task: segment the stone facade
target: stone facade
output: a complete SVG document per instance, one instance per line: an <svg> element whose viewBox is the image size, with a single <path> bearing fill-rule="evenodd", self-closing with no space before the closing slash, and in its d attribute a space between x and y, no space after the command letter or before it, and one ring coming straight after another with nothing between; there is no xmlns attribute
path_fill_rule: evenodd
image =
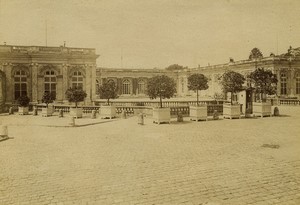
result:
<svg viewBox="0 0 300 205"><path fill-rule="evenodd" d="M118 94L120 98L143 98L147 97L146 90L148 79L154 76L159 75L166 75L174 79L176 83L178 80L178 74L174 72L168 71L161 69L128 69L108 68L98 68L96 72L96 82L98 87L104 82L108 80L112 80L116 83L118 90ZM97 98L100 98L99 94Z"/></svg>
<svg viewBox="0 0 300 205"><path fill-rule="evenodd" d="M222 91L219 83L221 75L227 70L232 70L240 73L246 76L257 68L262 68L269 69L276 74L278 79L277 90L277 95L284 98L289 97L295 97L300 98L300 48L294 49L290 48L287 53L281 55L266 57L258 59L235 61L231 59L229 63L195 68L189 68L177 71L168 71L164 69L138 69L98 68L96 76L98 85L99 86L104 80L111 79L115 80L119 88L119 93L120 97L145 97L145 94L139 94L138 84L142 79L146 83L148 78L158 75L167 75L171 77L175 80L177 88L177 92L176 96L183 97L196 96L195 92L188 90L188 76L195 73L201 73L209 78L209 89L200 92L200 96L205 97L213 97L217 95L221 95ZM126 83L129 83L130 93L126 92ZM248 86L246 81L245 86Z"/></svg>
<svg viewBox="0 0 300 205"><path fill-rule="evenodd" d="M209 78L209 89L200 92L200 96L207 98L211 98L223 94L219 83L221 75L227 70L232 70L246 75L257 68L262 68L269 69L276 74L278 79L277 90L277 96L300 98L300 48L290 48L287 53L280 55L273 55L259 59L235 61L232 58L229 63L217 65L171 71L163 69L130 69L108 68L97 68L96 63L97 55L95 49L88 48L53 47L0 45L0 111L12 104L14 104L19 96L23 94L28 95L32 103L37 103L41 101L44 92L53 91L56 93L56 103L66 102L65 92L68 88L76 85L81 87L87 92L86 104L94 101L100 98L98 91L99 86L104 82L108 80L113 80L117 83L119 98L147 98L146 90L148 79L156 75L166 75L174 79L176 83L177 97L194 97L196 93L187 89L189 75L196 73L201 73Z"/></svg>
<svg viewBox="0 0 300 205"><path fill-rule="evenodd" d="M53 47L29 46L0 45L0 72L4 74L5 88L2 92L2 96L5 96L5 104L9 105L15 103L19 95L26 94L30 98L32 103L36 103L41 101L44 92L56 92L56 102L62 102L66 101L65 92L68 88L76 85L81 86L87 93L86 103L91 102L96 98L95 76L96 78L96 59L98 58L95 49L87 48Z"/></svg>

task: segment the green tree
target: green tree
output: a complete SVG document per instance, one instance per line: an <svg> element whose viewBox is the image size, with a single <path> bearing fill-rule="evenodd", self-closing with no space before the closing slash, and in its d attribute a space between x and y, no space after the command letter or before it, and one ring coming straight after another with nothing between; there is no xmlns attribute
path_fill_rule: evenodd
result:
<svg viewBox="0 0 300 205"><path fill-rule="evenodd" d="M243 90L243 85L245 81L245 79L243 75L234 71L226 71L222 76L220 83L221 83L222 87L224 93L230 92L231 94L231 103L232 105L232 100L233 94L238 92L242 90Z"/></svg>
<svg viewBox="0 0 300 205"><path fill-rule="evenodd" d="M42 98L42 103L45 103L46 105L47 108L48 106L48 104L53 102L56 98L55 93L53 92L45 92Z"/></svg>
<svg viewBox="0 0 300 205"><path fill-rule="evenodd" d="M160 75L162 76L156 76L149 79L147 85L147 93L151 100L152 99L156 99L158 96L160 99L160 106L162 109L162 99L169 98L173 97L176 91L176 85L173 79L165 75Z"/></svg>
<svg viewBox="0 0 300 205"><path fill-rule="evenodd" d="M249 78L253 84L256 92L260 94L260 99L263 101L267 100L265 98L266 94L271 95L272 95L276 93L277 83L277 76L274 74L273 74L271 70L266 70L263 68L258 68L249 74Z"/></svg>
<svg viewBox="0 0 300 205"><path fill-rule="evenodd" d="M188 89L191 90L196 91L197 95L197 105L199 105L199 91L208 89L208 78L202 74L193 74L188 77Z"/></svg>
<svg viewBox="0 0 300 205"><path fill-rule="evenodd" d="M101 100L102 99L107 99L107 103L109 106L109 101L110 99L114 99L118 97L117 92L117 87L114 81L110 80L104 83L99 87L99 92Z"/></svg>
<svg viewBox="0 0 300 205"><path fill-rule="evenodd" d="M74 102L75 104L76 109L78 106L78 102L83 102L87 95L86 92L81 89L83 88L73 87L73 88L69 88L65 93L66 97L67 98L69 102Z"/></svg>

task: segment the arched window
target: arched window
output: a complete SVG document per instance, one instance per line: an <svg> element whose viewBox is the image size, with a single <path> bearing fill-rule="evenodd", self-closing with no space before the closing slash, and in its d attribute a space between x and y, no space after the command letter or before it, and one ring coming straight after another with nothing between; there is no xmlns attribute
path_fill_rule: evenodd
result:
<svg viewBox="0 0 300 205"><path fill-rule="evenodd" d="M22 70L19 70L14 73L14 96L16 101L20 96L25 95L27 95L27 77L26 72Z"/></svg>
<svg viewBox="0 0 300 205"><path fill-rule="evenodd" d="M138 94L145 94L145 84L144 80L140 80L139 82L138 80Z"/></svg>
<svg viewBox="0 0 300 205"><path fill-rule="evenodd" d="M54 96L56 96L56 76L54 71L53 70L49 70L45 72L44 79L44 92L47 93L53 93Z"/></svg>
<svg viewBox="0 0 300 205"><path fill-rule="evenodd" d="M300 94L300 73L297 73L296 78L296 94Z"/></svg>
<svg viewBox="0 0 300 205"><path fill-rule="evenodd" d="M72 82L72 86L73 88L77 87L78 88L82 88L83 90L83 76L81 72L79 71L75 71L74 73L73 71Z"/></svg>
<svg viewBox="0 0 300 205"><path fill-rule="evenodd" d="M280 82L281 86L281 95L286 95L287 93L287 78L286 73L281 73L281 84Z"/></svg>
<svg viewBox="0 0 300 205"><path fill-rule="evenodd" d="M131 85L130 81L126 79L125 81L124 79L122 86L122 90L123 92L121 93L126 94L131 94Z"/></svg>

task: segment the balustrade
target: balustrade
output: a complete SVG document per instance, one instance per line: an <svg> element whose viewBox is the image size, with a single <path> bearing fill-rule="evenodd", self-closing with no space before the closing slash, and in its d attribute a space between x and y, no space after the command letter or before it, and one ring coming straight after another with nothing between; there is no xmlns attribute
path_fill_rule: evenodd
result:
<svg viewBox="0 0 300 205"><path fill-rule="evenodd" d="M279 99L279 104L282 105L300 105L300 100L296 99Z"/></svg>

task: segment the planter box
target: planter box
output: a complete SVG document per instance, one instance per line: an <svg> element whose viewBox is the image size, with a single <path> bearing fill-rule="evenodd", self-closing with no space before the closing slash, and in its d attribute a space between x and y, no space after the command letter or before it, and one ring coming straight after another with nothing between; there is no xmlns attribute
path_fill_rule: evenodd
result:
<svg viewBox="0 0 300 205"><path fill-rule="evenodd" d="M241 114L240 109L240 104L233 105L229 104L223 104L223 117L226 118L232 119L235 118L240 118Z"/></svg>
<svg viewBox="0 0 300 205"><path fill-rule="evenodd" d="M52 116L53 112L53 109L50 107L46 108L42 108L42 116L49 117L47 116Z"/></svg>
<svg viewBox="0 0 300 205"><path fill-rule="evenodd" d="M253 115L256 116L260 116L262 117L267 116L271 116L271 103L265 102L253 102Z"/></svg>
<svg viewBox="0 0 300 205"><path fill-rule="evenodd" d="M18 107L18 111L19 115L28 115L29 111L29 107Z"/></svg>
<svg viewBox="0 0 300 205"><path fill-rule="evenodd" d="M100 117L103 118L107 118L111 119L116 117L116 107L112 105L110 106L108 106L104 105L106 106L101 106L100 109Z"/></svg>
<svg viewBox="0 0 300 205"><path fill-rule="evenodd" d="M82 118L83 109L81 108L70 108L70 115L76 118Z"/></svg>
<svg viewBox="0 0 300 205"><path fill-rule="evenodd" d="M153 123L158 123L158 124L166 122L166 123L170 123L171 118L170 109L171 108L153 108Z"/></svg>
<svg viewBox="0 0 300 205"><path fill-rule="evenodd" d="M194 121L203 120L207 120L207 105L204 105L200 106L190 106L190 120L196 120Z"/></svg>

